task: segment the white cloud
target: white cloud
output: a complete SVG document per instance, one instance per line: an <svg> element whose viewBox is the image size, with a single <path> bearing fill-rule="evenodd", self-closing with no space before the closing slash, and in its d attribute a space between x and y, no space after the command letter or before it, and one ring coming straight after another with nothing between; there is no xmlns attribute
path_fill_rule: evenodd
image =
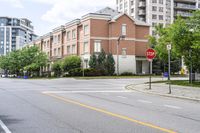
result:
<svg viewBox="0 0 200 133"><path fill-rule="evenodd" d="M21 0L0 0L0 2L6 2L10 4L12 6L16 8L23 8L23 4L22 4Z"/></svg>

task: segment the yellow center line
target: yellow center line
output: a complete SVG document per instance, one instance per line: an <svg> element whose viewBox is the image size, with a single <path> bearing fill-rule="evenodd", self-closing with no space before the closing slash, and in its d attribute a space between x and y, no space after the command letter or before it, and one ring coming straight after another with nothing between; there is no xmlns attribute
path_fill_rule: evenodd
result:
<svg viewBox="0 0 200 133"><path fill-rule="evenodd" d="M122 119L127 120L131 122L139 124L145 126L152 128L168 133L175 133L177 132L164 128L148 123L133 119L134 118L129 118L129 117L114 113L110 112L106 110L90 106L76 101L61 97L54 94L46 93L42 93L45 95L47 95L53 97L62 101L66 103L70 103L81 106L81 107L88 108L88 109L103 113L108 115Z"/></svg>

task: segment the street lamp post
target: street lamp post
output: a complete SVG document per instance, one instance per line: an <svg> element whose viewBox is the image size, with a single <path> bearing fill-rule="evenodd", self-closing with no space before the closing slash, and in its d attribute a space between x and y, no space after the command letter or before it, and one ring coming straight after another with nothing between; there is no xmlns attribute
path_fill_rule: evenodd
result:
<svg viewBox="0 0 200 133"><path fill-rule="evenodd" d="M126 35L120 35L117 41L117 76L119 76L119 48L120 40L126 37L124 36Z"/></svg>
<svg viewBox="0 0 200 133"><path fill-rule="evenodd" d="M85 76L84 67L84 56L83 58L84 54L82 54L82 76L84 77Z"/></svg>
<svg viewBox="0 0 200 133"><path fill-rule="evenodd" d="M190 62L190 80L189 80L192 85L192 77L193 79L192 73L193 69L192 71L192 50L190 48L189 52Z"/></svg>
<svg viewBox="0 0 200 133"><path fill-rule="evenodd" d="M171 68L170 64L171 58L170 60L171 56L171 44L169 44L168 46L167 44L168 56L168 76L169 90L169 94L171 94L171 84L170 77L171 75L170 76L171 71L170 68L171 70L170 66Z"/></svg>

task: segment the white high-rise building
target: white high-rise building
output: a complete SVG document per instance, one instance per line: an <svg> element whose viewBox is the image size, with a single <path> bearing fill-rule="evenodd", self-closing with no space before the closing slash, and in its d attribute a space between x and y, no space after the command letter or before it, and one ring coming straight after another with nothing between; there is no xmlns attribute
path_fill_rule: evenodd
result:
<svg viewBox="0 0 200 133"><path fill-rule="evenodd" d="M151 25L150 34L153 35L155 34L155 25L161 24L161 25L165 26L172 23L177 16L180 15L183 17L186 17L191 16L191 12L200 8L200 0L116 0L117 8L118 11L120 12L124 12L131 16L135 19L143 21Z"/></svg>

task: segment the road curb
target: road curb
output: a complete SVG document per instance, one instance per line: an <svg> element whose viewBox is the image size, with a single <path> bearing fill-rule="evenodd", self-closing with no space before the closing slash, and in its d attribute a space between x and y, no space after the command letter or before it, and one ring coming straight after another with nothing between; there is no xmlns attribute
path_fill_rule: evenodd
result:
<svg viewBox="0 0 200 133"><path fill-rule="evenodd" d="M200 99L193 98L181 96L179 96L168 94L164 94L160 93L152 92L145 91L136 89L135 87L139 85L144 85L142 84L133 84L125 86L125 89L130 90L138 91L139 92L149 94L162 96L167 97L175 98L187 100L192 100L193 101L200 102Z"/></svg>

